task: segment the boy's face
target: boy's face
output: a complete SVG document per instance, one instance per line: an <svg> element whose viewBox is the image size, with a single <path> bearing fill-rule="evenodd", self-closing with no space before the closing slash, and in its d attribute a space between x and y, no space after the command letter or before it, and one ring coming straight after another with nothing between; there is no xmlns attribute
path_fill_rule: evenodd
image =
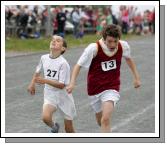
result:
<svg viewBox="0 0 167 145"><path fill-rule="evenodd" d="M107 36L106 39L105 41L104 39L104 42L108 48L112 50L113 49L117 48L119 40L119 38L115 38L111 36Z"/></svg>
<svg viewBox="0 0 167 145"><path fill-rule="evenodd" d="M61 52L65 50L65 48L63 46L63 38L59 36L53 36L51 41L50 44L50 50L53 52L59 52L60 51Z"/></svg>

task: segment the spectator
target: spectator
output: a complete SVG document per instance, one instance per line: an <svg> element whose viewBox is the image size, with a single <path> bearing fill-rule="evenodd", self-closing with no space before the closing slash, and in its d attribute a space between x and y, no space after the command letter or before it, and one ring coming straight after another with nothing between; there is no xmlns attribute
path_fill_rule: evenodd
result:
<svg viewBox="0 0 167 145"><path fill-rule="evenodd" d="M135 34L136 34L140 35L142 31L142 23L143 19L142 18L141 13L138 13L137 16L134 17L134 28Z"/></svg>
<svg viewBox="0 0 167 145"><path fill-rule="evenodd" d="M128 8L129 14L129 20L132 20L134 17L137 10L137 7L131 6Z"/></svg>
<svg viewBox="0 0 167 145"><path fill-rule="evenodd" d="M92 16L93 24L93 28L96 29L96 27L98 23L97 23L99 15L99 9L97 8L93 10L93 18Z"/></svg>
<svg viewBox="0 0 167 145"><path fill-rule="evenodd" d="M134 19L133 18L129 20L129 26L128 33L130 34L134 33Z"/></svg>
<svg viewBox="0 0 167 145"><path fill-rule="evenodd" d="M106 15L107 26L108 25L113 24L117 25L118 23L117 19L116 19L115 15L113 15L111 8L107 8Z"/></svg>
<svg viewBox="0 0 167 145"><path fill-rule="evenodd" d="M145 11L143 17L143 34L148 34L149 32L149 28L148 15L147 11Z"/></svg>
<svg viewBox="0 0 167 145"><path fill-rule="evenodd" d="M155 8L153 9L152 18L152 22L153 30L153 34L155 34Z"/></svg>
<svg viewBox="0 0 167 145"><path fill-rule="evenodd" d="M53 21L53 35L57 34L58 24L56 18L54 18Z"/></svg>
<svg viewBox="0 0 167 145"><path fill-rule="evenodd" d="M57 30L58 35L64 38L65 33L64 29L65 30L66 16L64 12L63 11L63 6L60 6L59 8L59 12L57 13L57 17L56 17L58 29Z"/></svg>
<svg viewBox="0 0 167 145"><path fill-rule="evenodd" d="M59 9L60 8L56 7L52 9L54 10L51 11L52 17L52 21L53 31L53 35L56 35L57 33L58 27L57 18L56 20L57 16L58 11L59 13Z"/></svg>
<svg viewBox="0 0 167 145"><path fill-rule="evenodd" d="M122 32L123 34L127 34L128 30L129 18L129 13L127 8L125 7L127 6L123 6L122 9L121 13L122 27Z"/></svg>
<svg viewBox="0 0 167 145"><path fill-rule="evenodd" d="M76 38L83 38L84 34L84 18L80 18L82 19L80 20L77 32L78 32L76 36Z"/></svg>
<svg viewBox="0 0 167 145"><path fill-rule="evenodd" d="M102 15L99 20L98 24L96 28L96 33L97 35L101 35L103 28L107 25L106 18L104 15Z"/></svg>
<svg viewBox="0 0 167 145"><path fill-rule="evenodd" d="M106 21L107 25L113 24L112 15L111 9L109 8L105 9L104 8L104 13L106 16Z"/></svg>
<svg viewBox="0 0 167 145"><path fill-rule="evenodd" d="M148 10L148 15L149 29L150 33L153 33L153 23L154 19L153 21L154 17L155 14L154 13Z"/></svg>
<svg viewBox="0 0 167 145"><path fill-rule="evenodd" d="M28 16L27 25L28 29L32 29L33 27L37 22L36 23L36 18L33 14L32 11L30 11L28 12Z"/></svg>
<svg viewBox="0 0 167 145"><path fill-rule="evenodd" d="M81 17L79 12L79 8L77 7L75 7L73 12L72 13L72 22L74 26L73 34L75 38L76 37L77 39L78 29L79 24Z"/></svg>

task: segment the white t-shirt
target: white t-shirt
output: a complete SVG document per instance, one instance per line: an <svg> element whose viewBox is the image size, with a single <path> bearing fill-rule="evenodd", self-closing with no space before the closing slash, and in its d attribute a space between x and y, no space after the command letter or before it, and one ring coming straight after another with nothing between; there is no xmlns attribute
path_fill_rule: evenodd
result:
<svg viewBox="0 0 167 145"><path fill-rule="evenodd" d="M51 80L55 80L66 85L68 85L70 80L70 67L68 63L65 58L61 55L58 57L54 59L52 58L50 58L49 54L45 54L47 55L42 55L39 63L37 67L36 68L36 73L40 73L43 67L44 74L44 78ZM56 90L58 89L54 87L49 85L45 84L45 89L49 89Z"/></svg>
<svg viewBox="0 0 167 145"><path fill-rule="evenodd" d="M92 44L88 45L87 49L86 47L83 53L79 59L77 63L79 65L86 68L89 68L90 64L91 66L92 59L96 56L97 52L97 44L95 43L90 43ZM130 48L129 44L125 41L120 40L119 43L120 41L123 51L123 57L126 58L131 58L130 49ZM99 40L101 46L103 50L106 54L110 54L111 53L107 47L104 43L102 39L100 39L100 42Z"/></svg>

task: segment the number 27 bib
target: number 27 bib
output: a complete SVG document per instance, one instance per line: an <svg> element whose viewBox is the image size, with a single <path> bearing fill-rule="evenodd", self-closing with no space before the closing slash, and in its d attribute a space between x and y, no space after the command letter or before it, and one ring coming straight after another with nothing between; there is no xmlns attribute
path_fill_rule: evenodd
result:
<svg viewBox="0 0 167 145"><path fill-rule="evenodd" d="M107 71L111 70L116 69L116 60L111 60L109 61L101 62L101 66L103 71Z"/></svg>

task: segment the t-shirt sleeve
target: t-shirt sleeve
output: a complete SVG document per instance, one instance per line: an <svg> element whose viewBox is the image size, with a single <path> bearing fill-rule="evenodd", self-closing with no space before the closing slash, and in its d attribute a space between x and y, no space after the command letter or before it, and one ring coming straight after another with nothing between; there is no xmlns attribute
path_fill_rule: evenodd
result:
<svg viewBox="0 0 167 145"><path fill-rule="evenodd" d="M42 69L42 65L43 67L42 62L42 57L41 57L39 62L37 66L36 67L35 73L36 72L37 73L41 73Z"/></svg>
<svg viewBox="0 0 167 145"><path fill-rule="evenodd" d="M121 41L121 43L123 51L123 57L126 58L131 58L131 52L129 44L125 41Z"/></svg>
<svg viewBox="0 0 167 145"><path fill-rule="evenodd" d="M85 49L78 61L77 64L85 68L89 68L90 64L91 64L92 60L97 52L97 47L96 43L93 43L91 44L86 48Z"/></svg>
<svg viewBox="0 0 167 145"><path fill-rule="evenodd" d="M70 80L70 68L69 64L65 63L63 63L60 68L58 79L59 82L64 84L67 85L69 84Z"/></svg>

